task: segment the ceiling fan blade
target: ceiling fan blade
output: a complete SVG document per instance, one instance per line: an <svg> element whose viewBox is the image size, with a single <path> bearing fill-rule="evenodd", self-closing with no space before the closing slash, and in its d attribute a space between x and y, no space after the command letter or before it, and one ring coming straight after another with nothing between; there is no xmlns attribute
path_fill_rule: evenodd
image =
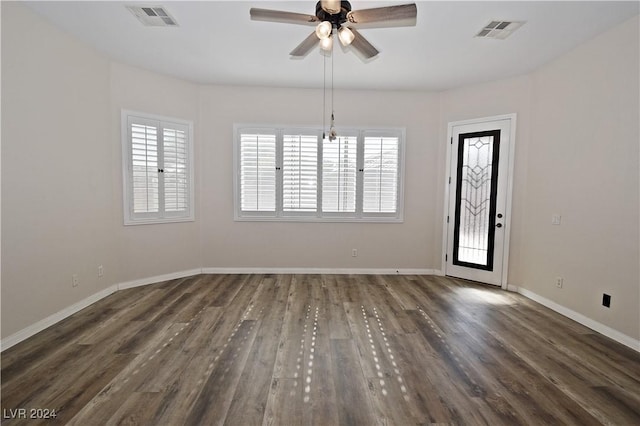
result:
<svg viewBox="0 0 640 426"><path fill-rule="evenodd" d="M316 25L319 21L316 16L290 12L256 8L250 8L250 16L252 20L261 21L275 22L308 25Z"/></svg>
<svg viewBox="0 0 640 426"><path fill-rule="evenodd" d="M412 4L400 5L352 11L347 14L347 21L350 25L355 25L359 28L388 27L416 26L417 8L415 3Z"/></svg>
<svg viewBox="0 0 640 426"><path fill-rule="evenodd" d="M307 55L314 47L318 46L319 39L314 31L304 40L295 48L289 54L294 57L303 57Z"/></svg>
<svg viewBox="0 0 640 426"><path fill-rule="evenodd" d="M350 45L352 47L362 55L363 55L365 59L369 59L375 57L379 52L376 48L361 35L358 31L353 28L351 30L354 34L355 38Z"/></svg>

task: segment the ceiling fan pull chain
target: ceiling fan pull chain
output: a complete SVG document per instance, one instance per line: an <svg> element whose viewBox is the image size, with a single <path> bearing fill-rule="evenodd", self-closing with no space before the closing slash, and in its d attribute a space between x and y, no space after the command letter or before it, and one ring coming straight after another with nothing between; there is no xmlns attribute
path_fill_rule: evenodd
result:
<svg viewBox="0 0 640 426"><path fill-rule="evenodd" d="M331 122L329 132L329 140L332 141L337 138L337 132L335 129L334 120L334 49L332 46L331 55L331 107L332 111L331 116Z"/></svg>
<svg viewBox="0 0 640 426"><path fill-rule="evenodd" d="M322 135L323 140L324 140L326 136L325 132L326 126L326 56L323 56L323 112L322 121L323 137Z"/></svg>

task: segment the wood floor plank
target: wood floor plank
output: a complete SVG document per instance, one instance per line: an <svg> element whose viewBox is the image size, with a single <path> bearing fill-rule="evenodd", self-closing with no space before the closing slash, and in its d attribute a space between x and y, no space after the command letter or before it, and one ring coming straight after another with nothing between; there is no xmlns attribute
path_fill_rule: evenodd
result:
<svg viewBox="0 0 640 426"><path fill-rule="evenodd" d="M209 304L209 307L221 309L221 314L217 320L211 324L211 328L205 332L202 328L198 329L201 338L198 342L198 349L205 354L219 354L229 343L228 339L233 335L234 329L239 328L242 322L253 310L252 302L259 288L261 277L257 276L242 275L241 278L233 277L231 281L239 285L238 289L230 292L225 289L225 301L228 305L221 306L220 300Z"/></svg>
<svg viewBox="0 0 640 426"><path fill-rule="evenodd" d="M381 424L380 419L376 418L370 397L366 380L359 374L361 370L357 349L352 340L334 339L331 342L331 353L333 361L333 374L336 393L337 404L336 408L340 424L359 425L370 425Z"/></svg>
<svg viewBox="0 0 640 426"><path fill-rule="evenodd" d="M272 390L269 395L263 424L337 424L337 418L332 408L335 404L335 391L331 375L330 338L328 311L329 300L320 277L302 277L296 276L292 281L291 289L289 293L282 331L288 338L280 339L272 386ZM283 418L277 413L282 406L288 406L295 414L290 418ZM284 380L285 376L292 380Z"/></svg>
<svg viewBox="0 0 640 426"><path fill-rule="evenodd" d="M620 424L625 424L636 425L640 424L640 395L636 393L634 394L627 392L614 386L593 387L593 389L598 396L598 402L601 404L610 405L614 408L610 410L608 418L614 415L619 419Z"/></svg>
<svg viewBox="0 0 640 426"><path fill-rule="evenodd" d="M301 369L304 353L304 342L301 341L305 339L307 330L310 324L308 316L312 308L310 304L311 293L311 289L307 281L299 279L299 277L292 277L287 300L287 304L283 319L282 334L279 338L278 348L273 373L273 378L285 378L298 379L302 373Z"/></svg>
<svg viewBox="0 0 640 426"><path fill-rule="evenodd" d="M166 383L166 387L163 391L159 392L162 396L162 402L153 414L153 419L147 423L139 423L143 425L179 425L186 424L186 419L201 392L205 379L209 377L211 365L215 362L215 357L198 353L188 354L182 353L182 360L175 360L176 363L183 366L179 373L169 377ZM132 409L137 408L133 405Z"/></svg>
<svg viewBox="0 0 640 426"><path fill-rule="evenodd" d="M436 276L273 274L203 274L117 292L2 353L2 412L8 414L30 408L56 409L58 418L39 421L2 416L1 425L65 424L83 426L109 424L156 425L298 425L431 425L435 424L512 425L566 424L571 425L640 425L640 354L561 316L520 295L454 278Z"/></svg>
<svg viewBox="0 0 640 426"><path fill-rule="evenodd" d="M154 340L158 334L160 334L166 329L166 325L171 323L172 317L177 315L180 310L185 307L193 296L189 293L185 293L166 306L147 322L145 326L129 339L122 344L116 351L116 353L138 353L144 350L150 340Z"/></svg>
<svg viewBox="0 0 640 426"><path fill-rule="evenodd" d="M439 328L449 333L454 333L460 331L456 314L454 307L443 294L449 291L436 277L428 276L416 276L415 279L407 279L407 286L403 288L415 301L414 309L421 307L431 315Z"/></svg>
<svg viewBox="0 0 640 426"><path fill-rule="evenodd" d="M535 351L542 345L555 348L550 355L556 357L561 362L570 366L570 370L584 378L588 378L589 382L595 386L606 386L613 383L624 388L633 389L640 386L640 369L629 358L621 357L612 354L608 355L605 348L594 349L589 338L590 334L578 334L566 333L563 339L557 335L555 330L560 326L554 322L547 323L537 320L538 328L534 327L532 323L523 322L521 318L515 317L513 312L509 312L509 319L527 331L531 338L529 342L529 351ZM511 329L503 329L502 334L516 336ZM581 361L587 354L593 362L585 364ZM501 324L497 324L495 328L501 328ZM523 310L526 316L529 309Z"/></svg>
<svg viewBox="0 0 640 426"><path fill-rule="evenodd" d="M90 424L93 419L108 419L119 409L130 396L132 392L135 392L144 387L147 382L156 376L158 370L162 368L173 358L172 345L180 345L180 340L184 339L185 333L182 324L169 324L151 340L148 343L144 350L137 354L114 354L118 355L126 355L130 357L130 361L109 382L105 383L92 399L86 403L82 409L77 412L70 423L79 425Z"/></svg>
<svg viewBox="0 0 640 426"><path fill-rule="evenodd" d="M304 334L304 349L302 359L302 374L300 378L304 390L303 397L299 402L306 408L303 412L303 423L320 425L331 424L337 424L338 420L337 414L333 408L336 404L336 391L332 373L333 369L333 361L331 355L331 331L330 327L331 313L330 302L321 277L317 275L309 276L308 284L310 288L311 300L308 311L305 317L305 324L308 325ZM334 317L333 326L337 325Z"/></svg>
<svg viewBox="0 0 640 426"><path fill-rule="evenodd" d="M96 365L89 366L78 374L67 386L57 386L48 390L52 395L39 402L35 403L35 407L55 407L58 413L56 420L60 424L65 424L69 421L80 411L110 382L131 362L133 356L129 355L113 354L96 368Z"/></svg>
<svg viewBox="0 0 640 426"><path fill-rule="evenodd" d="M113 344L116 338L123 337L122 332L123 328L131 326L134 319L149 308L149 305L156 305L158 300L162 294L162 290L155 290L138 295L130 290L124 290L130 293L131 303L126 309L115 310L106 320L101 323L90 333L88 333L78 340L79 344L91 345L98 344ZM132 330L128 330L127 336L135 334ZM142 327L145 321L136 321Z"/></svg>
<svg viewBox="0 0 640 426"><path fill-rule="evenodd" d="M364 289L363 295L364 297L363 302L366 306L371 308L375 307L380 317L384 318L389 333L393 334L410 333L414 333L416 330L415 324L407 318L404 311L393 296L389 293L384 285L385 282L391 281L397 284L399 282L396 276L376 276L370 275L363 278L362 286Z"/></svg>
<svg viewBox="0 0 640 426"><path fill-rule="evenodd" d="M182 279L178 279L167 282L166 290L159 293L159 296L155 302L142 305L144 309L135 317L131 320L136 321L148 321L155 317L160 312L166 309L167 305L172 303L186 292L186 288L182 285L186 282L192 282L183 277Z"/></svg>
<svg viewBox="0 0 640 426"><path fill-rule="evenodd" d="M327 325L329 332L330 339L348 339L352 337L348 322L342 305L345 300L341 293L341 290L334 275L328 275L322 277L322 284L325 295L325 299L327 303L326 310Z"/></svg>
<svg viewBox="0 0 640 426"><path fill-rule="evenodd" d="M223 424L233 403L233 398L248 360L258 332L262 315L271 307L270 303L278 292L273 288L274 280L260 276L246 277L246 283L239 291L234 293L233 299L235 306L236 317L243 312L236 326L230 333L227 327L223 336L228 336L225 342L220 349L219 359L214 359L210 375L207 379L187 418L187 422L193 424ZM221 394L225 397L215 397Z"/></svg>
<svg viewBox="0 0 640 426"><path fill-rule="evenodd" d="M232 402L236 387L242 373L257 333L256 320L243 320L237 334L231 338L230 344L222 353L221 357L213 366L212 370L186 419L187 424L223 425Z"/></svg>
<svg viewBox="0 0 640 426"><path fill-rule="evenodd" d="M376 377L378 373L373 358L373 352L381 356L382 354L382 347L376 336L375 340L370 328L373 326L364 320L373 316L372 311L368 311L364 305L360 304L346 302L344 305L345 312L351 328L351 334L354 336L352 342L359 354L365 355L359 358L358 363L365 378Z"/></svg>
<svg viewBox="0 0 640 426"><path fill-rule="evenodd" d="M273 367L275 363L284 316L291 282L290 278L284 277L277 278L265 278L262 284L267 289L256 304L256 308L262 311L256 338L251 348L247 362L234 392L234 396L225 419L225 424L234 425L261 425L265 414L265 403L267 399L273 375Z"/></svg>
<svg viewBox="0 0 640 426"><path fill-rule="evenodd" d="M454 383L463 390L469 402L476 405L484 418L489 419L489 423L510 424L523 424L511 402L501 393L501 389L490 376L483 376L475 369L471 361L465 356L465 352L456 347L453 343L459 334L448 334L439 329L431 317L424 310L420 310L415 313L416 323L420 324L420 332L428 344L437 354L437 360L442 363L442 368Z"/></svg>
<svg viewBox="0 0 640 426"><path fill-rule="evenodd" d="M317 346L316 355L312 358L306 357L313 361L313 373L311 377L311 383L308 383L306 379L300 381L304 387L304 392L298 402L303 408L303 423L315 425L336 425L340 423L338 413L335 409L337 402L336 386L333 374L333 364L335 361L331 355L330 346L331 340L328 335L321 331L317 340ZM321 320L319 328L321 330L325 329L325 324ZM311 389L307 393L307 385Z"/></svg>
<svg viewBox="0 0 640 426"><path fill-rule="evenodd" d="M411 286L416 279L416 276L410 276L398 275L395 280L385 280L381 283L385 288L385 289L396 301L402 310L408 311L416 309L416 301L409 292L406 291L407 287Z"/></svg>
<svg viewBox="0 0 640 426"><path fill-rule="evenodd" d="M416 321L419 325L419 330L422 335L431 348L435 350L443 364L458 383L462 384L470 397L483 397L487 395L488 390L482 378L475 374L464 361L464 359L459 351L453 349L449 343L452 338L447 338L447 334L440 330L431 317L422 310L419 315L415 313Z"/></svg>
<svg viewBox="0 0 640 426"><path fill-rule="evenodd" d="M422 419L422 423L435 424L461 424L466 417L462 415L468 406L467 395L464 391L454 384L446 374L436 352L427 345L425 345L421 335L406 334L393 338L399 356L396 362L406 384L406 393L408 400L403 399L409 411L418 419Z"/></svg>
<svg viewBox="0 0 640 426"><path fill-rule="evenodd" d="M546 424L571 424L592 425L599 424L598 420L568 396L564 394L556 394L551 399L553 385L547 381L539 381L537 372L522 359L512 353L491 335L479 329L472 334L457 337L451 344L466 354L466 358L471 367L485 377L491 377L502 393L510 395L515 410L523 422L535 418Z"/></svg>
<svg viewBox="0 0 640 426"><path fill-rule="evenodd" d="M57 325L42 332L30 339L2 354L2 377L3 383L13 380L25 373L27 366L43 363L48 358L56 355L58 351L65 349L67 345L79 340L83 334L89 331L108 318L113 312L109 309L102 310L98 307L91 306L73 316L62 321ZM33 346L32 341L42 342ZM64 345L57 344L65 341Z"/></svg>
<svg viewBox="0 0 640 426"><path fill-rule="evenodd" d="M585 351L599 365L599 371L607 371L603 376L594 370L591 374L595 377L600 376L599 380L606 382L613 380L617 383L630 387L640 386L639 370L637 365L624 356L608 352L605 345L599 345L596 340L588 338L594 334L591 330L587 333L562 333L560 323L552 318L548 318L549 313L546 308L536 307L538 309L529 309L522 311L523 315L515 320L519 324L537 334L544 329L545 340L566 355L575 359L578 365ZM581 355L576 355L575 348L580 348Z"/></svg>
<svg viewBox="0 0 640 426"><path fill-rule="evenodd" d="M218 322L222 321L222 316L224 312L224 309L220 307L215 307L205 306L199 314L195 318L190 321L193 323L193 330L188 336L183 346L183 351L188 352L196 351L207 352L208 345L211 343L212 331L217 329ZM212 354L214 351L209 350Z"/></svg>
<svg viewBox="0 0 640 426"><path fill-rule="evenodd" d="M122 425L131 425L152 424L156 413L163 402L162 393L148 392L134 392L105 424L109 426Z"/></svg>
<svg viewBox="0 0 640 426"><path fill-rule="evenodd" d="M217 291L210 296L209 306L216 307L223 307L227 306L236 298L238 294L244 287L243 283L252 278L248 275L242 274L240 275L225 275L224 278L217 287Z"/></svg>
<svg viewBox="0 0 640 426"><path fill-rule="evenodd" d="M303 417L306 408L301 402L304 397L304 388L301 384L299 379L277 378L273 378L271 385L262 425L266 426L297 425L304 424ZM306 423L310 425L315 423Z"/></svg>

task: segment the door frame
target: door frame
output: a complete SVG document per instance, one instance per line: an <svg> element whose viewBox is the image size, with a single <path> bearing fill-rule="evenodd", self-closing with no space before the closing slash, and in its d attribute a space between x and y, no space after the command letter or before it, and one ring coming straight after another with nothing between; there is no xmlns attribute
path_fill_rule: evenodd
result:
<svg viewBox="0 0 640 426"><path fill-rule="evenodd" d="M455 212L449 212L450 197L455 197L456 189L451 187L450 182L450 178L452 171L452 145L453 131L454 127L464 125L486 123L497 121L508 120L510 123L510 141L508 151L508 171L507 175L505 217L503 220L503 233L504 237L502 271L500 284L501 288L506 290L508 286L508 267L510 240L512 205L513 177L514 173L515 145L516 125L517 113L493 116L453 122L449 122L446 143L447 148L446 153L446 163L444 185L443 231L441 269L444 276L447 272L447 263L446 258L447 252L449 225L446 217L455 215Z"/></svg>

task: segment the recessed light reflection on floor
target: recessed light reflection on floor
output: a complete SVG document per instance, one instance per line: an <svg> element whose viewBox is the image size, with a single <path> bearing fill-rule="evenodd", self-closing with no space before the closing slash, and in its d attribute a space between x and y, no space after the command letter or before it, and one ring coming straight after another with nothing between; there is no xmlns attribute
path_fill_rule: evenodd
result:
<svg viewBox="0 0 640 426"><path fill-rule="evenodd" d="M304 361L305 353L308 352L306 364L306 369L303 374L304 394L303 400L306 404L310 401L311 387L313 375L314 356L318 329L319 308L317 306L312 313L312 307L308 306L306 311L298 355L296 362L296 370L294 374L294 387L298 387L298 382ZM295 396L295 391L291 391L291 396ZM309 331L311 335L309 340L308 337ZM313 322L310 327L311 319Z"/></svg>
<svg viewBox="0 0 640 426"><path fill-rule="evenodd" d="M383 357L379 356L375 343L375 338L365 307L361 304L361 309L367 337L369 343L371 348L371 353L376 373L381 389L381 393L385 398L389 393L389 386L385 378L382 365L383 361ZM382 352L387 352L387 356L391 363L397 382L401 384L400 389L405 400L409 399L405 385L398 366L394 359L393 350L390 343L381 317L376 307L373 307L373 316L378 327L380 338L381 336Z"/></svg>
<svg viewBox="0 0 640 426"><path fill-rule="evenodd" d="M464 301L472 303L498 305L512 305L516 303L515 300L511 299L507 294L502 294L494 290L475 288L457 288L455 291L457 295L461 297Z"/></svg>

